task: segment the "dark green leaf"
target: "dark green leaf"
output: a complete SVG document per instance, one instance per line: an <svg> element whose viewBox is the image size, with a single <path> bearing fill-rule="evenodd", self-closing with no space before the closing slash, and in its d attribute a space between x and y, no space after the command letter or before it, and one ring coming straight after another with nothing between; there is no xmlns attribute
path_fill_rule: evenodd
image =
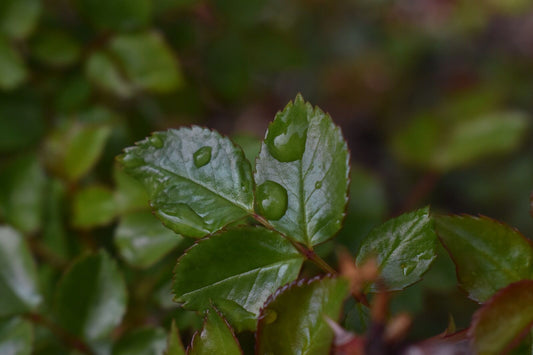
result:
<svg viewBox="0 0 533 355"><path fill-rule="evenodd" d="M80 46L73 37L62 31L42 31L32 38L31 45L32 55L45 64L58 67L71 65L79 59L81 51Z"/></svg>
<svg viewBox="0 0 533 355"><path fill-rule="evenodd" d="M162 355L166 347L167 337L163 328L144 328L142 329L138 329L127 334L120 339L113 348L112 355Z"/></svg>
<svg viewBox="0 0 533 355"><path fill-rule="evenodd" d="M29 95L6 95L0 99L0 151L15 151L36 144L44 130L44 121L41 116L42 113L40 103Z"/></svg>
<svg viewBox="0 0 533 355"><path fill-rule="evenodd" d="M1 5L0 10L0 31L11 38L22 39L28 36L36 26L39 15L41 13L42 7L40 0L3 0L4 4Z"/></svg>
<svg viewBox="0 0 533 355"><path fill-rule="evenodd" d="M174 320L172 322L170 331L168 335L167 341L167 345L165 355L185 355L185 350L182 343L177 326Z"/></svg>
<svg viewBox="0 0 533 355"><path fill-rule="evenodd" d="M404 214L385 223L373 229L363 242L357 258L357 264L362 264L370 258L376 257L380 271L380 276L388 290L400 290L420 280L423 273L427 271L436 256L436 236L429 213L429 208L427 207L416 211Z"/></svg>
<svg viewBox="0 0 533 355"><path fill-rule="evenodd" d="M468 334L473 338L474 347L479 354L506 353L514 343L518 339L525 335L533 327L533 280L523 280L512 284L497 293L477 311L473 318L473 322Z"/></svg>
<svg viewBox="0 0 533 355"><path fill-rule="evenodd" d="M136 29L147 26L151 19L151 0L116 0L103 2L98 0L77 0L78 7L81 13L92 22L95 27L102 29L110 29L119 31L126 30L126 31Z"/></svg>
<svg viewBox="0 0 533 355"><path fill-rule="evenodd" d="M346 280L325 278L326 279L315 279L308 282L301 280L286 286L277 291L264 307L261 312L256 339L256 353L261 354L327 354L330 350L333 338L333 332L325 320L325 316L335 320L339 318L343 302L348 295L349 288Z"/></svg>
<svg viewBox="0 0 533 355"><path fill-rule="evenodd" d="M109 335L112 330L120 323L126 309L126 286L116 264L106 252L102 251L97 254L85 256L74 263L64 275L58 286L55 307L57 319L61 326L73 333L89 341L101 339Z"/></svg>
<svg viewBox="0 0 533 355"><path fill-rule="evenodd" d="M339 128L335 126L327 114L305 102L301 96L297 96L294 103L290 102L283 111L277 114L275 119L270 125L257 162L255 177L258 194L256 201L257 208L275 228L290 238L311 247L330 238L339 230L344 214L347 198L349 166L349 156L347 147ZM284 201L281 189L285 191L288 201Z"/></svg>
<svg viewBox="0 0 533 355"><path fill-rule="evenodd" d="M28 72L21 56L11 45L8 40L5 39L0 36L0 89L7 90L13 89L21 85L28 78Z"/></svg>
<svg viewBox="0 0 533 355"><path fill-rule="evenodd" d="M441 216L435 217L437 233L451 256L456 266L458 278L463 288L469 293L469 297L479 302L483 302L490 298L496 291L516 281L533 278L533 245L517 231L501 223L485 217L478 217L466 216Z"/></svg>
<svg viewBox="0 0 533 355"><path fill-rule="evenodd" d="M163 221L166 226L185 236L201 237L216 231L230 223L252 213L252 183L251 167L241 150L233 145L230 140L210 130L194 126L193 127L154 133L152 136L125 150L125 154L120 157L125 171L142 181L149 192L151 203L156 215Z"/></svg>
<svg viewBox="0 0 533 355"><path fill-rule="evenodd" d="M54 254L62 258L68 257L68 237L65 222L65 211L67 204L66 187L62 181L58 179L50 179L46 186L45 204L43 215L43 243L48 249L52 250Z"/></svg>
<svg viewBox="0 0 533 355"><path fill-rule="evenodd" d="M202 310L208 309L213 301L217 306L220 299L225 312L235 328L243 329L249 325L249 317L239 318L243 313L258 315L260 308L269 295L282 285L293 280L297 277L304 258L293 248L291 244L276 233L265 229L252 227L235 230L230 230L201 240L179 259L175 269L174 286L175 299L189 309ZM233 307L229 307L230 302L234 303Z"/></svg>
<svg viewBox="0 0 533 355"><path fill-rule="evenodd" d="M81 228L88 228L105 225L109 223L115 218L117 210L116 203L115 203L113 191L108 188L101 186L90 186L78 191L74 197L72 212L73 212L73 218L72 225Z"/></svg>
<svg viewBox="0 0 533 355"><path fill-rule="evenodd" d="M118 226L115 232L115 244L120 254L130 265L145 268L149 267L158 261L183 241L183 237L177 235L172 231L166 228L149 212L135 212L122 217Z"/></svg>
<svg viewBox="0 0 533 355"><path fill-rule="evenodd" d="M10 315L35 310L41 303L42 297L38 289L36 266L29 249L23 237L15 230L4 225L0 230L0 316Z"/></svg>
<svg viewBox="0 0 533 355"><path fill-rule="evenodd" d="M193 355L206 355L217 354L238 355L243 353L232 329L226 321L215 309L211 308L206 311L206 314L203 327L200 333L196 333L193 337L188 354Z"/></svg>
<svg viewBox="0 0 533 355"><path fill-rule="evenodd" d="M33 327L29 322L17 317L14 317L6 319L0 320L0 354L11 355L29 355L32 353L33 333Z"/></svg>

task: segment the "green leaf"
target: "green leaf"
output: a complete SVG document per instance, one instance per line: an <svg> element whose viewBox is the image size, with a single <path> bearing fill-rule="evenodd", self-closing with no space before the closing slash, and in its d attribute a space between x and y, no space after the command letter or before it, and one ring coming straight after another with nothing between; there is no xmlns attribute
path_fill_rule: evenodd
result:
<svg viewBox="0 0 533 355"><path fill-rule="evenodd" d="M285 109L277 114L275 119L270 125L256 165L255 179L257 184L256 208L276 229L291 239L302 243L310 247L325 241L330 238L340 229L347 201L349 166L349 155L346 143L343 138L340 129L334 125L330 117L318 108L313 109L299 94L294 103L289 103Z"/></svg>
<svg viewBox="0 0 533 355"><path fill-rule="evenodd" d="M29 355L32 353L33 333L33 328L31 323L15 316L10 318L0 320L0 354L13 355Z"/></svg>
<svg viewBox="0 0 533 355"><path fill-rule="evenodd" d="M385 223L373 229L363 242L357 258L357 264L360 265L370 258L376 257L380 272L380 276L388 290L400 290L420 280L422 276L428 269L436 256L436 236L433 226L433 222L429 214L429 208L427 207L416 211L404 214ZM374 285L373 290L377 290Z"/></svg>
<svg viewBox="0 0 533 355"><path fill-rule="evenodd" d="M533 278L533 244L517 231L501 223L486 217L465 216L439 216L435 217L437 233L453 260L456 266L458 278L462 287L468 292L471 299L480 302L486 301L498 290L516 281Z"/></svg>
<svg viewBox="0 0 533 355"><path fill-rule="evenodd" d="M99 253L86 256L76 261L67 271L59 282L55 303L55 314L60 325L71 332L89 341L101 339L109 335L114 328L120 323L126 309L126 286L115 262L106 252L100 251Z"/></svg>
<svg viewBox="0 0 533 355"><path fill-rule="evenodd" d="M70 65L74 63L79 59L81 52L80 46L74 38L62 31L49 31L51 30L39 32L36 36L32 38L31 45L32 55L45 64L56 67L61 67Z"/></svg>
<svg viewBox="0 0 533 355"><path fill-rule="evenodd" d="M41 12L42 8L40 0L3 0L3 3L0 7L0 31L10 38L19 39L23 39L29 35L36 26L38 18Z"/></svg>
<svg viewBox="0 0 533 355"><path fill-rule="evenodd" d="M64 183L58 179L51 179L47 182L43 218L43 236L42 243L56 255L60 258L67 258L69 254L68 237L66 229L67 227L65 221L65 210L68 205L66 202L67 196L67 189Z"/></svg>
<svg viewBox="0 0 533 355"><path fill-rule="evenodd" d="M211 303L218 305L220 299L225 307L226 315L232 322L232 326L242 330L249 325L248 317L242 320L238 317L243 313L251 313L257 316L262 305L269 295L282 285L293 280L297 277L304 258L295 250L291 244L276 233L262 228L254 228L250 227L236 230L229 230L199 241L180 258L176 266L173 287L176 301L182 303L186 308L194 310L204 310L210 307ZM234 302L234 309L232 313L226 313L232 310L228 305L228 301ZM236 311L241 308L241 312Z"/></svg>
<svg viewBox="0 0 533 355"><path fill-rule="evenodd" d="M170 332L168 333L167 344L165 355L185 355L185 350L183 346L175 320L172 321Z"/></svg>
<svg viewBox="0 0 533 355"><path fill-rule="evenodd" d="M0 172L0 215L3 215L6 221L24 233L31 233L35 232L40 228L42 223L44 192L46 181L46 177L36 155L31 154L22 156L9 164Z"/></svg>
<svg viewBox="0 0 533 355"><path fill-rule="evenodd" d="M150 328L146 328L138 329L127 334L118 341L113 348L112 355L161 355L165 351L167 339L166 332L161 328Z"/></svg>
<svg viewBox="0 0 533 355"><path fill-rule="evenodd" d="M252 189L253 183L250 165L241 150L233 145L231 141L210 130L194 126L194 127L155 133L150 137L125 150L124 154L119 158L126 172L142 181L149 192L152 207L157 217L161 219L166 226L183 235L198 238L214 232L228 224L252 213Z"/></svg>
<svg viewBox="0 0 533 355"><path fill-rule="evenodd" d="M110 223L116 217L116 204L114 199L114 195L112 190L106 187L100 186L89 186L80 190L75 194L72 208L73 216L72 225L79 228L91 228L97 226L102 226Z"/></svg>
<svg viewBox="0 0 533 355"><path fill-rule="evenodd" d="M24 83L28 77L28 72L24 62L20 55L12 46L8 41L0 36L0 89L7 90L12 90Z"/></svg>
<svg viewBox="0 0 533 355"><path fill-rule="evenodd" d="M107 2L103 2L98 0L77 0L78 9L83 15L91 21L94 26L100 29L109 29L119 31L127 31L147 26L151 20L151 0L115 0Z"/></svg>
<svg viewBox="0 0 533 355"><path fill-rule="evenodd" d="M34 145L39 142L40 138L44 131L44 120L42 117L41 103L26 93L16 95L7 95L0 97L0 151L6 151L11 152Z"/></svg>
<svg viewBox="0 0 533 355"><path fill-rule="evenodd" d="M193 355L208 355L215 354L238 355L243 353L232 329L223 317L213 308L206 310L206 314L203 327L200 333L196 333L193 337L188 354Z"/></svg>
<svg viewBox="0 0 533 355"><path fill-rule="evenodd" d="M36 266L29 249L24 239L18 232L11 228L3 225L0 230L0 316L11 315L35 310L41 303L42 297L38 289Z"/></svg>
<svg viewBox="0 0 533 355"><path fill-rule="evenodd" d="M127 79L132 83L133 87L159 93L171 92L182 85L182 78L177 59L168 45L160 34L155 32L146 32L135 34L126 34L114 37L109 44L109 49L110 53L118 62L126 75Z"/></svg>
<svg viewBox="0 0 533 355"><path fill-rule="evenodd" d="M88 79L97 86L104 90L122 98L128 98L133 96L135 88L127 80L121 73L108 54L102 51L98 51L91 54L86 63L85 72Z"/></svg>
<svg viewBox="0 0 533 355"><path fill-rule="evenodd" d="M135 212L122 217L118 226L115 232L115 244L120 254L130 265L143 268L147 268L161 259L168 253L183 241L183 237L177 235L172 231L166 228L149 212Z"/></svg>
<svg viewBox="0 0 533 355"><path fill-rule="evenodd" d="M346 280L325 278L308 281L302 280L286 286L277 291L262 309L256 337L256 354L326 354L330 352L334 334L324 318L326 316L335 320L339 318L343 302L348 295L349 288Z"/></svg>
<svg viewBox="0 0 533 355"><path fill-rule="evenodd" d="M95 124L76 122L68 122L70 123L56 129L49 138L46 144L46 156L48 165L55 173L69 181L74 181L79 179L89 171L97 161L103 150L107 140L111 132L110 126L105 124Z"/></svg>
<svg viewBox="0 0 533 355"><path fill-rule="evenodd" d="M503 289L498 292L474 314L472 326L469 330L469 334L473 339L474 349L480 354L487 354L506 353L513 345L517 346L516 341L527 333L533 327L533 280L523 280L512 284Z"/></svg>
<svg viewBox="0 0 533 355"><path fill-rule="evenodd" d="M146 190L141 182L124 172L124 170L116 165L114 169L114 180L116 184L115 199L119 213L121 214L136 211L149 209L149 198Z"/></svg>

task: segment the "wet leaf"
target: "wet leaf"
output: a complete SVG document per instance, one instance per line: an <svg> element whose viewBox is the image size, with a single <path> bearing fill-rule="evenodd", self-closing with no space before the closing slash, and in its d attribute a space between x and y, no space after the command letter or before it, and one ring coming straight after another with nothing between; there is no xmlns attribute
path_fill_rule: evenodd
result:
<svg viewBox="0 0 533 355"><path fill-rule="evenodd" d="M238 355L243 353L232 329L222 316L215 309L211 308L206 311L206 314L203 327L201 332L195 334L192 340L191 345L187 353L193 355L208 355L217 353L231 355Z"/></svg>

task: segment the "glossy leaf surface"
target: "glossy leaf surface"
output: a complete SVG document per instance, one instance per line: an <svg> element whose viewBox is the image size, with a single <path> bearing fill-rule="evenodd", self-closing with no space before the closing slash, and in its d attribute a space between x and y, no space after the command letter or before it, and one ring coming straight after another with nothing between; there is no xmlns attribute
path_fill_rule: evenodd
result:
<svg viewBox="0 0 533 355"><path fill-rule="evenodd" d="M120 254L130 265L143 268L147 268L158 261L183 241L183 237L164 227L158 219L148 212L135 212L122 217L115 232L115 244Z"/></svg>
<svg viewBox="0 0 533 355"><path fill-rule="evenodd" d="M232 144L230 140L210 130L194 126L193 127L154 133L151 137L137 143L135 147L129 147L121 157L121 162L126 172L141 180L149 192L152 206L157 217L161 219L165 225L180 234L193 237L202 237L218 230L224 226L251 213L253 200L251 167L241 150ZM194 154L204 147L212 148L209 162L199 167Z"/></svg>
<svg viewBox="0 0 533 355"><path fill-rule="evenodd" d="M0 354L12 355L29 355L32 353L33 331L32 325L27 321L17 317L13 317L0 320Z"/></svg>
<svg viewBox="0 0 533 355"><path fill-rule="evenodd" d="M376 257L380 271L380 276L388 290L400 290L420 280L422 275L430 266L436 256L436 236L428 207L413 212L404 214L388 221L382 225L374 228L364 240L357 258L357 264L363 264L368 258Z"/></svg>
<svg viewBox="0 0 533 355"><path fill-rule="evenodd" d="M2 226L0 232L0 316L9 315L31 311L35 309L40 305L42 298L38 288L36 266L26 242L20 234L10 227Z"/></svg>
<svg viewBox="0 0 533 355"><path fill-rule="evenodd" d="M185 352L175 320L172 321L172 322L170 331L168 335L167 342L167 347L164 355L185 355Z"/></svg>
<svg viewBox="0 0 533 355"><path fill-rule="evenodd" d="M458 278L463 288L469 293L469 297L478 302L483 302L490 298L496 291L516 281L533 278L533 244L517 231L501 223L485 217L465 216L439 216L435 217L437 233L451 256L456 266Z"/></svg>
<svg viewBox="0 0 533 355"><path fill-rule="evenodd" d="M114 345L112 353L114 355L162 355L165 349L167 342L167 335L163 328L141 328L133 331L125 335Z"/></svg>
<svg viewBox="0 0 533 355"><path fill-rule="evenodd" d="M203 327L201 332L195 334L192 340L191 345L187 353L191 355L204 355L217 354L238 355L243 353L232 329L226 321L215 309L211 308L206 311L206 314Z"/></svg>
<svg viewBox="0 0 533 355"><path fill-rule="evenodd" d="M304 258L294 249L292 245L277 233L260 228L244 228L236 230L229 230L200 241L178 260L175 270L174 283L173 287L176 301L184 304L186 308L196 310L206 310L211 304L220 305L234 328L250 328L249 317L243 317L242 314L257 316L261 307L270 294L282 285L293 280L297 277Z"/></svg>
<svg viewBox="0 0 533 355"><path fill-rule="evenodd" d="M503 353L508 350L512 343L528 332L533 325L533 280L523 280L512 284L503 289L498 292L476 312L472 326L469 331L470 337L472 335L475 349L481 354Z"/></svg>
<svg viewBox="0 0 533 355"><path fill-rule="evenodd" d="M120 323L126 308L126 288L124 280L114 260L103 250L96 254L85 256L74 263L65 273L58 286L56 297L55 311L59 324L71 332L89 341L97 340L106 336Z"/></svg>
<svg viewBox="0 0 533 355"><path fill-rule="evenodd" d="M292 239L310 247L331 238L340 228L347 200L349 165L349 153L339 128L334 125L329 115L305 102L301 96L297 96L294 102L289 103L285 109L277 114L275 119L270 125L256 164L255 178L258 191L262 192L262 197L256 201L258 212L262 213L277 230ZM288 202L286 206L277 196L284 196L277 191L262 191L263 184L274 184L278 185L286 191ZM271 198L267 198L270 192Z"/></svg>
<svg viewBox="0 0 533 355"><path fill-rule="evenodd" d="M301 280L284 287L277 291L261 311L256 338L256 354L325 354L329 353L333 338L333 331L326 322L325 316L335 320L339 318L343 302L348 295L349 288L347 280L337 279L324 278L309 281Z"/></svg>
<svg viewBox="0 0 533 355"><path fill-rule="evenodd" d="M116 204L114 198L113 191L103 186L90 186L78 191L74 197L73 206L73 226L81 228L87 228L109 224L115 217L116 213Z"/></svg>

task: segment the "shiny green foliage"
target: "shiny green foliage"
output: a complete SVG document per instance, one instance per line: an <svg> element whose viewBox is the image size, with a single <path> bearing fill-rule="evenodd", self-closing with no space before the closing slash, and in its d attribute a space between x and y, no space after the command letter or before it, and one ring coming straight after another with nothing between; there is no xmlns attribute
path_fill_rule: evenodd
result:
<svg viewBox="0 0 533 355"><path fill-rule="evenodd" d="M219 313L216 309L212 308L206 311L204 323L202 330L194 335L188 354L195 355L207 355L217 353L232 355L237 355L242 354L242 351L233 331L227 322Z"/></svg>
<svg viewBox="0 0 533 355"><path fill-rule="evenodd" d="M363 241L357 259L357 264L363 264L370 258L376 258L379 267L381 280L388 290L400 290L420 280L423 273L427 271L436 256L435 250L436 246L436 235L433 228L433 223L429 214L429 207L417 211L404 214L388 221L372 230Z"/></svg>
<svg viewBox="0 0 533 355"><path fill-rule="evenodd" d="M176 324L174 320L171 325L170 331L168 336L166 352L164 353L167 355L185 355L185 350L182 343L178 329L176 326Z"/></svg>
<svg viewBox="0 0 533 355"><path fill-rule="evenodd" d="M258 186L259 210L275 228L291 239L311 247L329 239L340 229L347 200L349 165L349 153L339 128L334 125L330 117L318 108L314 108L299 95L282 112L278 113L270 126L256 163L255 181ZM278 188L272 190L273 196L266 206L261 203L266 200L263 187L265 183L285 189L289 201L285 202L285 194Z"/></svg>
<svg viewBox="0 0 533 355"><path fill-rule="evenodd" d="M294 280L298 274L304 259L290 244L277 233L260 228L244 228L235 230L229 230L200 241L190 249L179 259L175 269L173 289L176 301L184 304L186 308L196 310L205 310L213 303L223 311L233 327L241 329L252 329L256 326L253 321L266 299L279 287Z"/></svg>
<svg viewBox="0 0 533 355"><path fill-rule="evenodd" d="M266 304L262 310L258 327L256 350L260 354L326 354L330 348L333 337L333 331L326 322L325 316L337 321L344 300L348 294L348 285L345 280L325 278L323 279L307 281L303 280L293 283L279 290Z"/></svg>
<svg viewBox="0 0 533 355"><path fill-rule="evenodd" d="M466 216L439 216L435 218L437 232L443 243L456 265L458 278L462 286L468 293L470 298L481 303L486 301L498 290L520 280L533 278L533 243L514 229L497 221L484 217L478 217Z"/></svg>

